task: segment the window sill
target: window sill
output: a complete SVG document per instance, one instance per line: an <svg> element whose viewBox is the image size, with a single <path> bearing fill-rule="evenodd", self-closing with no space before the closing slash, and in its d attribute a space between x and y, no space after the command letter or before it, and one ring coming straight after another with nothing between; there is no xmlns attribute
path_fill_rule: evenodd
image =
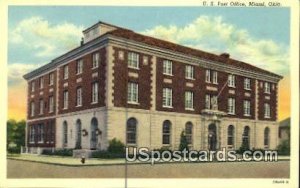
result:
<svg viewBox="0 0 300 188"><path fill-rule="evenodd" d="M251 88L244 88L245 90L250 91L251 91Z"/></svg>
<svg viewBox="0 0 300 188"><path fill-rule="evenodd" d="M128 68L137 70L141 70L139 69L141 68L137 67L128 66Z"/></svg>
<svg viewBox="0 0 300 188"><path fill-rule="evenodd" d="M173 109L173 106L163 106L161 107L166 108Z"/></svg>
<svg viewBox="0 0 300 188"><path fill-rule="evenodd" d="M245 117L251 117L251 115L249 114L244 114Z"/></svg>
<svg viewBox="0 0 300 188"><path fill-rule="evenodd" d="M98 100L97 102L92 102L91 105L98 104Z"/></svg>
<svg viewBox="0 0 300 188"><path fill-rule="evenodd" d="M211 84L218 85L218 83L217 83L213 83Z"/></svg>
<svg viewBox="0 0 300 188"><path fill-rule="evenodd" d="M264 94L271 94L271 92L264 92Z"/></svg>
<svg viewBox="0 0 300 188"><path fill-rule="evenodd" d="M265 119L270 119L272 117L268 116L264 116Z"/></svg>
<svg viewBox="0 0 300 188"><path fill-rule="evenodd" d="M191 78L185 77L185 79L195 81L193 80L197 80L195 78Z"/></svg>
<svg viewBox="0 0 300 188"><path fill-rule="evenodd" d="M64 108L61 110L68 110L68 108Z"/></svg>
<svg viewBox="0 0 300 188"><path fill-rule="evenodd" d="M195 111L195 109L193 108L185 108L185 110L190 111Z"/></svg>
<svg viewBox="0 0 300 188"><path fill-rule="evenodd" d="M39 141L36 143L40 144L44 143L44 141Z"/></svg>
<svg viewBox="0 0 300 188"><path fill-rule="evenodd" d="M96 67L92 67L92 70L94 70L100 67L98 66Z"/></svg>
<svg viewBox="0 0 300 188"><path fill-rule="evenodd" d="M173 76L173 74L163 73L163 75L168 76Z"/></svg>
<svg viewBox="0 0 300 188"><path fill-rule="evenodd" d="M229 113L228 111L228 115L237 115L234 113Z"/></svg>
<svg viewBox="0 0 300 188"><path fill-rule="evenodd" d="M132 101L128 101L127 103L129 104L136 105L140 105L140 103Z"/></svg>
<svg viewBox="0 0 300 188"><path fill-rule="evenodd" d="M76 73L76 76L83 74L81 73L83 72L79 73Z"/></svg>
<svg viewBox="0 0 300 188"><path fill-rule="evenodd" d="M229 86L228 84L229 89L230 88L236 89L236 86Z"/></svg>
<svg viewBox="0 0 300 188"><path fill-rule="evenodd" d="M82 105L76 105L78 106L74 106L77 108L82 107Z"/></svg>

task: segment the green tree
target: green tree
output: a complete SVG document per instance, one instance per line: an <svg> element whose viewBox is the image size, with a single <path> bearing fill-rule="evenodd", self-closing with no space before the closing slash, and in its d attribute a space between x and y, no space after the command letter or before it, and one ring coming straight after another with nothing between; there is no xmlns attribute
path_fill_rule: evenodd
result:
<svg viewBox="0 0 300 188"><path fill-rule="evenodd" d="M11 119L7 121L7 150L11 149L10 148L10 144L14 144L16 145L15 148L16 151L20 150L21 146L24 146L25 144L25 132L26 122L23 120L17 122L16 120Z"/></svg>
<svg viewBox="0 0 300 188"><path fill-rule="evenodd" d="M116 139L117 138L113 138L113 139L109 141L108 152L113 153L117 153L121 154L125 152L125 146L121 141Z"/></svg>
<svg viewBox="0 0 300 188"><path fill-rule="evenodd" d="M184 131L182 131L180 137L180 141L179 150L181 151L185 150L183 149L189 150L188 146L188 142Z"/></svg>

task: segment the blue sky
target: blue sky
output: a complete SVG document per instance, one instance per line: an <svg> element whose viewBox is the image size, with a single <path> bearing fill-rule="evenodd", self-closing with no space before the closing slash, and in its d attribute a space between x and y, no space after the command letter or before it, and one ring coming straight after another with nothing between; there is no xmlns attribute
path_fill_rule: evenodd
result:
<svg viewBox="0 0 300 188"><path fill-rule="evenodd" d="M109 23L131 29L137 32L191 47L218 54L226 52L232 57L289 78L290 36L290 8L249 8L189 7L131 7L73 6L9 6L8 13L8 79L10 110L11 117L21 113L24 118L26 95L26 82L21 76L49 62L56 57L61 55L78 46L84 29L92 25L100 20ZM289 80L285 79L284 84L289 90ZM290 106L285 106L287 113Z"/></svg>

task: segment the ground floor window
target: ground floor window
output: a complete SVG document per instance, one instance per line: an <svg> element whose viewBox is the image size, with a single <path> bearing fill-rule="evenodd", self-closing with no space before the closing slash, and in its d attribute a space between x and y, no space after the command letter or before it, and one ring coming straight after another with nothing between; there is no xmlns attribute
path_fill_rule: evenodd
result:
<svg viewBox="0 0 300 188"><path fill-rule="evenodd" d="M137 124L137 120L135 118L132 118L128 119L126 127L126 140L127 144L136 144L136 140Z"/></svg>
<svg viewBox="0 0 300 188"><path fill-rule="evenodd" d="M188 144L191 145L193 144L192 141L193 128L193 124L191 122L187 122L185 126L185 134L187 141Z"/></svg>
<svg viewBox="0 0 300 188"><path fill-rule="evenodd" d="M269 146L270 132L270 130L267 126L264 131L264 145L267 149Z"/></svg>
<svg viewBox="0 0 300 188"><path fill-rule="evenodd" d="M242 142L243 146L247 148L248 150L250 147L250 130L249 126L246 126L244 129L242 137Z"/></svg>
<svg viewBox="0 0 300 188"><path fill-rule="evenodd" d="M67 145L68 141L68 125L66 121L64 121L63 126L63 141L64 145Z"/></svg>
<svg viewBox="0 0 300 188"><path fill-rule="evenodd" d="M233 125L229 125L228 129L228 133L227 144L229 146L233 146L234 144L234 126Z"/></svg>
<svg viewBox="0 0 300 188"><path fill-rule="evenodd" d="M163 140L162 138L163 144L169 144L171 143L170 139L171 141L171 122L169 120L165 120L163 123L163 131L162 129L163 136L162 134Z"/></svg>

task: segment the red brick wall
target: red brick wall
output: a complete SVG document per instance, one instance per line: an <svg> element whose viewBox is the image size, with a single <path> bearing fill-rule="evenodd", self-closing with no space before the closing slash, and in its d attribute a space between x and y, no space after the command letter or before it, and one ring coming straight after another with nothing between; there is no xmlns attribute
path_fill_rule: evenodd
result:
<svg viewBox="0 0 300 188"><path fill-rule="evenodd" d="M27 132L27 139L28 147L55 147L56 140L55 139L55 131L56 127L55 123L55 119L53 118L54 119L49 119L37 121L32 122L28 123ZM43 124L44 126L44 142L42 143L38 143L38 138L37 127L39 124ZM35 132L34 143L30 143L30 128L33 127L34 127L36 131ZM51 136L52 138L52 143L51 140Z"/></svg>
<svg viewBox="0 0 300 188"><path fill-rule="evenodd" d="M28 83L28 92L27 99L28 97L27 112L27 119L32 119L37 118L50 116L55 114L56 92L56 86L57 74L55 70L52 72L54 75L54 81L53 85L50 86L49 83L49 73L43 76L44 80L44 85L43 89L40 89L39 84L40 77L37 78L29 82ZM54 109L52 113L49 113L49 97L52 96L54 97ZM44 113L41 115L39 114L40 110L39 100L42 99L44 100ZM33 100L35 104L35 114L32 118L31 116L31 108L30 104ZM34 80L35 84L35 91L33 92L31 92L31 85ZM51 89L53 89L52 93L48 91ZM43 95L40 95L40 92L43 92ZM31 98L31 95L34 95L34 98Z"/></svg>
<svg viewBox="0 0 300 188"><path fill-rule="evenodd" d="M278 106L277 101L277 97L278 93L277 84L274 84L274 90L271 82L271 90L270 94L264 93L264 81L261 81L260 79L259 84L258 95L259 99L257 100L259 100L258 105L259 103L258 110L258 115L259 113L258 119L261 120L267 120L276 121L277 119L277 110ZM269 118L265 118L264 115L264 103L268 103L270 104L271 112L271 117ZM266 99L266 95L270 97L270 99ZM263 83L262 87L261 88L261 83Z"/></svg>
<svg viewBox="0 0 300 188"><path fill-rule="evenodd" d="M114 47L114 70L113 81L114 85L113 92L113 102L114 106L119 107L124 107L127 105L127 107L134 108L145 109L149 110L151 107L150 101L151 99L151 67L152 63L151 60L151 56L145 54L139 53L139 70L130 68L129 69L127 65L128 60L127 58L128 50L121 49ZM138 83L139 95L138 101L140 105L131 104L127 104L127 83L128 81ZM122 50L124 53L124 60L120 60L118 57L119 50ZM129 72L135 73L139 74L137 78L127 76ZM148 64L143 64L143 58L144 56L148 57Z"/></svg>
<svg viewBox="0 0 300 188"><path fill-rule="evenodd" d="M68 64L69 74L69 78L65 80L63 78L63 65L59 69L59 114L67 113L77 111L94 108L98 107L105 106L105 87L106 77L105 73L106 65L106 50L107 49L103 48L99 50L100 56L100 60L99 67L95 69L92 69L92 54L96 52L94 52L89 54L82 57L83 61L83 69L82 74L76 75L76 66L77 60L73 61ZM92 82L99 82L99 100L97 104L92 104ZM76 107L76 91L78 87L82 87L82 107ZM68 109L63 110L63 92L68 89L69 96L69 100ZM98 72L98 77L92 77L92 74ZM79 77L83 80L77 83L76 81ZM68 83L68 87L64 87L64 83Z"/></svg>

